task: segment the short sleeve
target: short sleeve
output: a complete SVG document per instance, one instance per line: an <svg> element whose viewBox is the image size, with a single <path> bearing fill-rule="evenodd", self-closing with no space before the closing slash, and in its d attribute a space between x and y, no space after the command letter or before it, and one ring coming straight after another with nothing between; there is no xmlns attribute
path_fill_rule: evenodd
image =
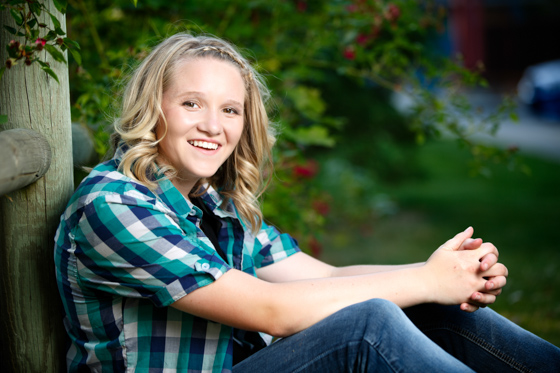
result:
<svg viewBox="0 0 560 373"><path fill-rule="evenodd" d="M256 268L264 267L277 262L290 256L300 251L297 241L289 235L285 233L280 233L277 228L274 227L263 222L261 229L255 237L255 240L253 250L253 260Z"/></svg>
<svg viewBox="0 0 560 373"><path fill-rule="evenodd" d="M189 293L216 280L231 268L216 254L214 249L197 239L196 226L186 219L181 219L168 213L151 202L124 195L115 194L96 198L84 206L84 212L74 233L75 249L78 272L78 279L84 287L97 291L102 291L123 296L149 299L158 307L167 306Z"/></svg>

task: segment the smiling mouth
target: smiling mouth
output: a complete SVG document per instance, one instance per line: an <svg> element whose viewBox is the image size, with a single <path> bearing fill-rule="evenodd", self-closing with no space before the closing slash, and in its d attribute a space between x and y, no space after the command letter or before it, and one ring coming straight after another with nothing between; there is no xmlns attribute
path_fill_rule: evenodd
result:
<svg viewBox="0 0 560 373"><path fill-rule="evenodd" d="M218 148L218 144L204 141L198 141L194 140L196 141L188 141L188 143L196 147L197 147L210 150L215 150Z"/></svg>

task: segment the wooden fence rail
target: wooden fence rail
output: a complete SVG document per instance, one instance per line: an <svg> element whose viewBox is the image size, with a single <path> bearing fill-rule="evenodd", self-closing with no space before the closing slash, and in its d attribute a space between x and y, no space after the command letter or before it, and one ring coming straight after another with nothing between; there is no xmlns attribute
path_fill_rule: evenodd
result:
<svg viewBox="0 0 560 373"><path fill-rule="evenodd" d="M46 173L50 166L52 154L49 144L45 137L33 130L17 128L0 132L0 174L0 196L22 188L38 180Z"/></svg>

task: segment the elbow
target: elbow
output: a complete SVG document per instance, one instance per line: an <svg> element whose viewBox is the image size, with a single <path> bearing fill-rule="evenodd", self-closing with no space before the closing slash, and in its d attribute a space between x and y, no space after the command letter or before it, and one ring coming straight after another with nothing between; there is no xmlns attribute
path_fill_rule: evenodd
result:
<svg viewBox="0 0 560 373"><path fill-rule="evenodd" d="M264 332L274 337L280 338L284 338L294 334L298 331L297 329L284 324L280 322L274 322L274 321L267 325L267 326L263 332Z"/></svg>
<svg viewBox="0 0 560 373"><path fill-rule="evenodd" d="M262 331L274 337L282 338L290 336L304 329L306 327L301 326L297 319L294 319L293 315L288 312L283 312L279 310L271 310L271 312L267 318L268 321L266 322Z"/></svg>

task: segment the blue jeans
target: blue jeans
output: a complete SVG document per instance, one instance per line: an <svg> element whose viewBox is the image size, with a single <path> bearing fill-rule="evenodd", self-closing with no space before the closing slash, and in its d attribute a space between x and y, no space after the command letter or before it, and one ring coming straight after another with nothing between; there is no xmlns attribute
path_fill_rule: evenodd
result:
<svg viewBox="0 0 560 373"><path fill-rule="evenodd" d="M473 313L465 313L457 307L426 304L402 310L390 301L374 299L344 309L301 332L273 343L235 366L233 373L252 372L458 372L560 372L560 349L516 325L488 308L480 309Z"/></svg>

